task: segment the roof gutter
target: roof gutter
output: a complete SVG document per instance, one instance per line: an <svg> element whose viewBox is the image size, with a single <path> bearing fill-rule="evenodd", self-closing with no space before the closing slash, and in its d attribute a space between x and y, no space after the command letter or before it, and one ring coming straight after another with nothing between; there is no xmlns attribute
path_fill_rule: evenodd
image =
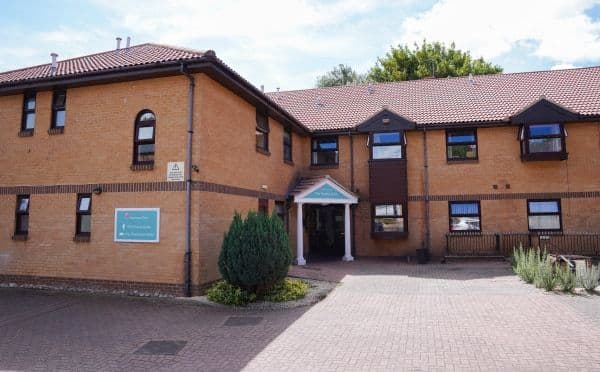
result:
<svg viewBox="0 0 600 372"><path fill-rule="evenodd" d="M183 61L180 66L180 72L189 80L188 89L187 116L187 131L186 154L185 173L186 177L185 182L185 243L184 266L184 293L186 297L191 297L191 239L191 216L192 182L192 154L193 132L194 95L195 87L195 77L189 73Z"/></svg>

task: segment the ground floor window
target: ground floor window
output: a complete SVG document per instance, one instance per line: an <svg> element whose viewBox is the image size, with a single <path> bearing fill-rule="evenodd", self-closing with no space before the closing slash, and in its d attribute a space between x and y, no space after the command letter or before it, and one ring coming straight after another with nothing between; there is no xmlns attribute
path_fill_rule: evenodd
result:
<svg viewBox="0 0 600 372"><path fill-rule="evenodd" d="M528 225L530 231L545 231L552 230L559 231L562 229L561 216L561 204L559 199L552 199L550 200L528 200Z"/></svg>
<svg viewBox="0 0 600 372"><path fill-rule="evenodd" d="M28 235L29 217L29 213L30 195L18 195L17 198L16 212L15 219L15 235Z"/></svg>
<svg viewBox="0 0 600 372"><path fill-rule="evenodd" d="M463 201L457 202L449 201L449 229L451 232L460 231L481 231L481 216L480 201Z"/></svg>
<svg viewBox="0 0 600 372"><path fill-rule="evenodd" d="M268 199L258 199L258 212L259 214L268 215Z"/></svg>
<svg viewBox="0 0 600 372"><path fill-rule="evenodd" d="M375 204L373 207L373 233L385 233L389 232L396 233L400 233L405 232L405 227L403 211L403 204Z"/></svg>
<svg viewBox="0 0 600 372"><path fill-rule="evenodd" d="M91 194L78 194L76 209L76 235L82 237L89 237L91 234Z"/></svg>

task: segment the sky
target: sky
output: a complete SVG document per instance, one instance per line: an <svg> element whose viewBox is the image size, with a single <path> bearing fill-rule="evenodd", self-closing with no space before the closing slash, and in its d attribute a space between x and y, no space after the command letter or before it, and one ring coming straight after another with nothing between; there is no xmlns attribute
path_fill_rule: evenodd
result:
<svg viewBox="0 0 600 372"><path fill-rule="evenodd" d="M34 0L24 1L3 0L0 15L0 72L50 62L50 52L59 53L59 60L114 49L116 36L132 38L132 45L153 42L203 50L214 49L217 56L256 86L264 85L266 91L314 88L317 77L343 62L363 74L394 46L419 43L423 40L455 43L458 48L469 51L473 57L481 57L503 67L505 72L514 72L592 66L600 65L600 0L399 0L395 1L357 0L304 1L298 0L261 1L209 0L184 1L180 0L111 1L107 0Z"/></svg>

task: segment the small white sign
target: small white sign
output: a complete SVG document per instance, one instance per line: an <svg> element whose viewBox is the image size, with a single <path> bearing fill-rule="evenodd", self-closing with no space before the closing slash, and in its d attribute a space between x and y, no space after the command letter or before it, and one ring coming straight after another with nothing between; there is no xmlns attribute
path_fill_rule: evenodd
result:
<svg viewBox="0 0 600 372"><path fill-rule="evenodd" d="M168 162L167 171L167 181L170 182L185 181L184 176L185 172L184 167L184 162Z"/></svg>

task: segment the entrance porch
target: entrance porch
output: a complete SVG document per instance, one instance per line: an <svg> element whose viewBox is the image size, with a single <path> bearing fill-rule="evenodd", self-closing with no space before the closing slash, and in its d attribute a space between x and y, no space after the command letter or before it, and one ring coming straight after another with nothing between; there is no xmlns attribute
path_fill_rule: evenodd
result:
<svg viewBox="0 0 600 372"><path fill-rule="evenodd" d="M306 265L304 254L304 231L307 226L310 249L319 249L323 255L334 255L343 248L342 261L353 261L352 250L352 233L351 228L350 205L358 203L358 197L326 174L325 176L301 178L291 193L297 206L296 227L296 255L295 264L300 265Z"/></svg>

